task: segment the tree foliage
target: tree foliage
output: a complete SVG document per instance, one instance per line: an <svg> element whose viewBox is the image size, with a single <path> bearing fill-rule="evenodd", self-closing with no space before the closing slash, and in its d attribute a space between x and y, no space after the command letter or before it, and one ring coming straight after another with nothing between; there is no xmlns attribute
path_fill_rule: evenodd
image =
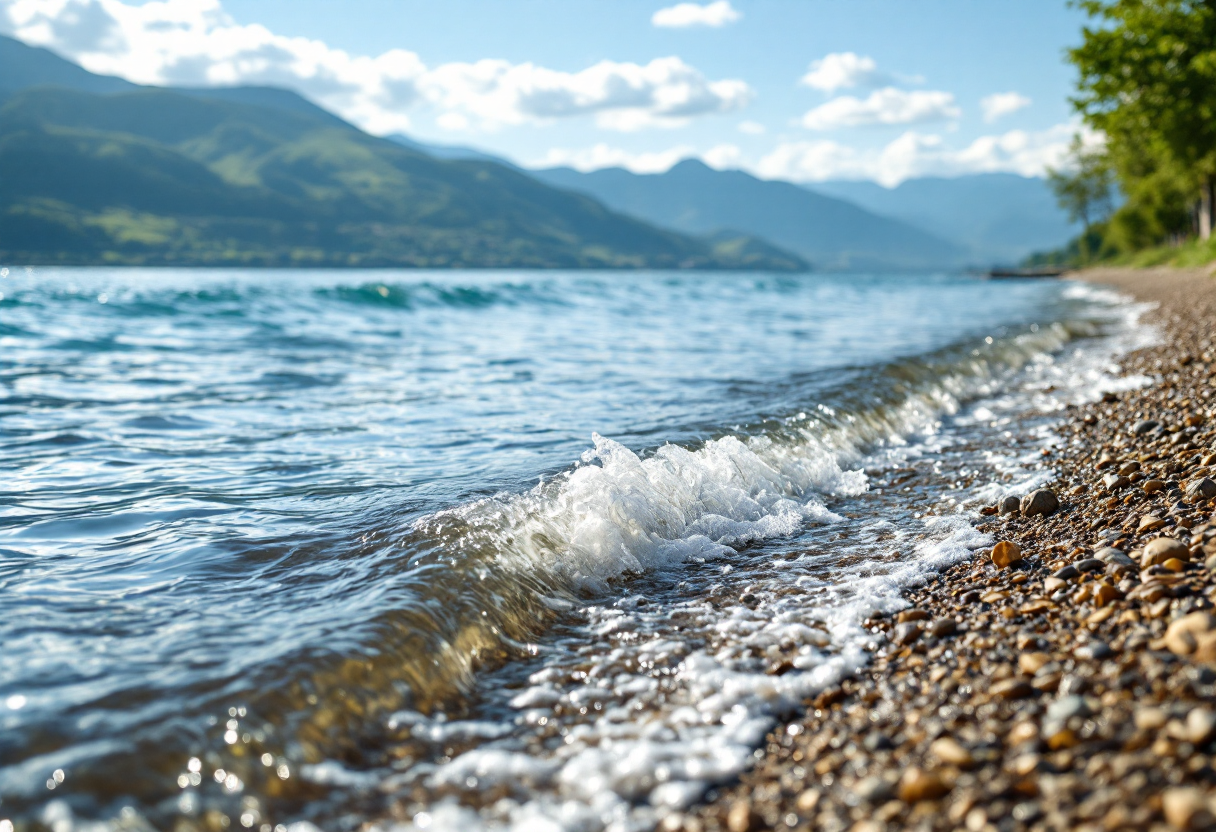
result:
<svg viewBox="0 0 1216 832"><path fill-rule="evenodd" d="M1104 220L1111 210L1114 177L1107 155L1101 147L1086 147L1079 136L1072 141L1067 165L1059 169L1048 169L1048 182L1062 208L1068 213L1070 220L1082 222L1087 233L1094 222Z"/></svg>
<svg viewBox="0 0 1216 832"><path fill-rule="evenodd" d="M1193 226L1191 211L1202 190L1216 180L1216 0L1076 0L1076 4L1090 15L1092 23L1084 28L1082 44L1068 53L1079 73L1078 91L1072 102L1087 124L1105 135L1107 163L1115 174L1126 201L1110 220L1109 240L1121 248L1139 248L1190 232Z"/></svg>

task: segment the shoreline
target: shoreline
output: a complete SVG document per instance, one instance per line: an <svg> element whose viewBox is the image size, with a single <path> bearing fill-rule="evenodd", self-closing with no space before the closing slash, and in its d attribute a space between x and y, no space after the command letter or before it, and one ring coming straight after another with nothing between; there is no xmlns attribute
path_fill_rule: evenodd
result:
<svg viewBox="0 0 1216 832"><path fill-rule="evenodd" d="M1216 396L1209 398L1209 375L1216 375L1216 282L1203 270L1094 269L1071 275L1159 305L1144 317L1164 332L1163 343L1122 356L1121 373L1150 376L1153 384L1063 411L1052 456L1055 475L1048 486L1060 507L1040 515L1027 497L1020 505L1033 517L986 507L977 525L999 545L944 570L905 594L909 609L868 623L888 638L865 669L814 699L800 718L778 725L766 738L764 757L735 784L715 789L706 805L665 820L662 830L751 832L766 829L878 832L889 829L1047 830L1200 829L1216 826L1216 609ZM1051 498L1034 500L1051 510Z"/></svg>

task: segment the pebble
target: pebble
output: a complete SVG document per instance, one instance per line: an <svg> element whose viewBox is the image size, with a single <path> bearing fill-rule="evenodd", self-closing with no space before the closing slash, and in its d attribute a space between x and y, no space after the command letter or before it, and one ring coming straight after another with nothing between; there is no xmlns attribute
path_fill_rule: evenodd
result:
<svg viewBox="0 0 1216 832"><path fill-rule="evenodd" d="M1142 534L1143 533L1156 530L1165 526L1165 520L1155 515L1146 515L1140 519L1137 531Z"/></svg>
<svg viewBox="0 0 1216 832"><path fill-rule="evenodd" d="M913 767L907 770L900 781L898 794L900 799L907 803L939 799L950 792L951 787L940 775Z"/></svg>
<svg viewBox="0 0 1216 832"><path fill-rule="evenodd" d="M1216 496L1216 482L1206 477L1205 477L1193 483L1186 489L1186 494L1187 498L1193 501L1204 501L1209 500Z"/></svg>
<svg viewBox="0 0 1216 832"><path fill-rule="evenodd" d="M1020 654L1018 661L1020 670L1024 673L1032 676L1036 674L1040 669L1051 661L1051 656L1046 652L1034 652Z"/></svg>
<svg viewBox="0 0 1216 832"><path fill-rule="evenodd" d="M1001 500L998 506L999 515L1010 515L1020 513L1020 501L1018 497L1010 495Z"/></svg>
<svg viewBox="0 0 1216 832"><path fill-rule="evenodd" d="M1000 541L992 548L991 557L993 563L1000 568L1005 568L1022 559L1021 547L1010 541Z"/></svg>
<svg viewBox="0 0 1216 832"><path fill-rule="evenodd" d="M1048 706L1046 713L1046 721L1054 723L1062 723L1073 717L1083 717L1091 715L1092 711L1084 698L1079 695L1064 695Z"/></svg>
<svg viewBox="0 0 1216 832"><path fill-rule="evenodd" d="M1180 560L1189 560L1189 550L1187 546L1176 539L1165 537L1157 537L1144 546L1140 566L1144 568L1155 565L1162 564L1171 558L1176 558Z"/></svg>
<svg viewBox="0 0 1216 832"><path fill-rule="evenodd" d="M1136 423L1131 432L1136 436L1142 436L1153 431L1159 426L1159 422L1152 420L1143 420Z"/></svg>
<svg viewBox="0 0 1216 832"><path fill-rule="evenodd" d="M1201 707L1192 709L1187 716L1186 724L1187 740L1197 746L1206 744L1216 736L1216 714L1206 708Z"/></svg>
<svg viewBox="0 0 1216 832"><path fill-rule="evenodd" d="M727 827L730 832L751 832L763 828L763 822L754 812L751 802L747 800L738 800L731 806L727 816Z"/></svg>
<svg viewBox="0 0 1216 832"><path fill-rule="evenodd" d="M1075 651L1075 655L1082 660L1100 660L1106 658L1113 653L1109 645L1101 641L1092 641L1087 644L1080 647Z"/></svg>
<svg viewBox="0 0 1216 832"><path fill-rule="evenodd" d="M891 797L895 793L894 784L885 778L873 774L858 781L853 790L859 799L868 803L880 803Z"/></svg>
<svg viewBox="0 0 1216 832"><path fill-rule="evenodd" d="M943 618L937 620L930 626L929 631L932 635L938 638L946 637L955 634L959 628L955 619Z"/></svg>
<svg viewBox="0 0 1216 832"><path fill-rule="evenodd" d="M956 766L962 768L969 768L976 762L971 752L965 747L954 739L949 737L943 737L934 741L929 748L929 753L945 764Z"/></svg>
<svg viewBox="0 0 1216 832"><path fill-rule="evenodd" d="M1161 798L1162 811L1167 822L1176 829L1187 830L1208 829L1212 827L1212 815L1204 793L1198 788L1189 786L1166 789Z"/></svg>
<svg viewBox="0 0 1216 832"><path fill-rule="evenodd" d="M1196 611L1182 617L1170 623L1162 640L1165 647L1176 655L1186 656L1196 653L1202 640L1209 641L1216 636L1213 632L1216 628L1216 618L1208 612Z"/></svg>
<svg viewBox="0 0 1216 832"><path fill-rule="evenodd" d="M1035 491L1023 498L1021 505L1021 514L1028 517L1040 515L1049 516L1056 512L1060 505L1058 498L1051 489L1043 488Z"/></svg>
<svg viewBox="0 0 1216 832"><path fill-rule="evenodd" d="M1095 558L1109 565L1135 567L1136 563L1126 554L1118 549L1108 547L1104 547L1095 552Z"/></svg>
<svg viewBox="0 0 1216 832"><path fill-rule="evenodd" d="M894 629L892 639L895 643L904 646L914 643L920 636L922 632L920 625L915 622L906 622L897 625Z"/></svg>
<svg viewBox="0 0 1216 832"><path fill-rule="evenodd" d="M1024 698L1033 694L1034 690L1026 679L1014 677L996 682L989 688L992 694L1003 699L1011 700Z"/></svg>
<svg viewBox="0 0 1216 832"><path fill-rule="evenodd" d="M818 789L810 788L801 792L795 800L795 806L799 812L806 814L810 814L818 804L821 798L821 794Z"/></svg>

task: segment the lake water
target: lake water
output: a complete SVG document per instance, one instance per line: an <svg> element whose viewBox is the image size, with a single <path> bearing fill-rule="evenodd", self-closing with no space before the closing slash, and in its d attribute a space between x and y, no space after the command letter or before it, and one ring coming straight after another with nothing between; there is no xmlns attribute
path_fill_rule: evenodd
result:
<svg viewBox="0 0 1216 832"><path fill-rule="evenodd" d="M1111 386L1111 358L1146 338L1134 307L1105 291L1061 281L985 282L962 276L496 272L284 272L12 269L0 283L0 828L75 828L280 829L647 829L749 766L773 721L865 661L874 637L861 624L870 611L898 609L900 588L987 542L973 526L979 501L1026 490L1049 476L1036 460L1061 407Z"/></svg>

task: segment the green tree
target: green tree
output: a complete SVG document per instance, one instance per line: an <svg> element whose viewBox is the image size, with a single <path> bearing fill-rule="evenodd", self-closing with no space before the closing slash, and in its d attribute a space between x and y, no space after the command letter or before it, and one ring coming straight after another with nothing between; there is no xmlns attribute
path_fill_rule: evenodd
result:
<svg viewBox="0 0 1216 832"><path fill-rule="evenodd" d="M1105 219L1110 212L1114 179L1114 173L1103 150L1095 147L1086 147L1079 136L1073 138L1066 164L1058 169L1047 169L1048 183L1062 209L1066 211L1072 221L1081 221L1087 235L1094 223Z"/></svg>
<svg viewBox="0 0 1216 832"><path fill-rule="evenodd" d="M1145 152L1160 156L1151 166L1154 171L1169 170L1172 183L1181 181L1198 205L1198 227L1201 238L1210 236L1213 222L1213 186L1216 181L1216 0L1074 0L1097 24L1083 28L1083 43L1068 54L1079 71L1078 95L1072 101L1088 125L1106 134L1108 152L1126 194L1136 193L1137 167L1143 166Z"/></svg>

